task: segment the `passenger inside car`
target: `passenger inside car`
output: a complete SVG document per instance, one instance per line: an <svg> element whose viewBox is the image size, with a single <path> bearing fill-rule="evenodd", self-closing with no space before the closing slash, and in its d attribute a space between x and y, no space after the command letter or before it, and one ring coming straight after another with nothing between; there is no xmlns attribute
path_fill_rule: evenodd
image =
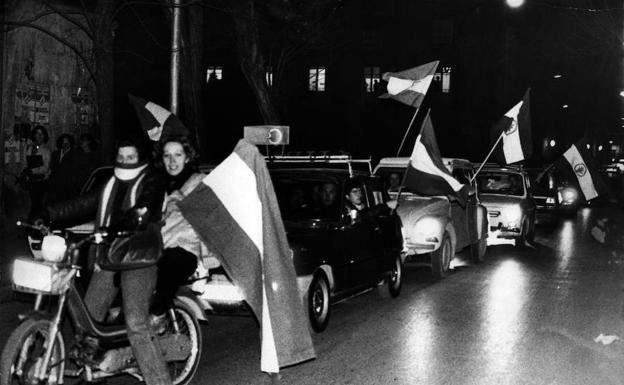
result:
<svg viewBox="0 0 624 385"><path fill-rule="evenodd" d="M401 184L401 177L400 173L396 172L390 172L388 176L388 192L398 192Z"/></svg>
<svg viewBox="0 0 624 385"><path fill-rule="evenodd" d="M320 218L335 218L338 211L339 204L338 193L338 188L335 182L323 182L320 186L320 205L318 209L318 213Z"/></svg>

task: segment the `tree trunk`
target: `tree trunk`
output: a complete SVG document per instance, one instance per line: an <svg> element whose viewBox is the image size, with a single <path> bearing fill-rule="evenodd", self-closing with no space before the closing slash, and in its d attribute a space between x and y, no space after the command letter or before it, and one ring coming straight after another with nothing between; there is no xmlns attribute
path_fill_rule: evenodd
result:
<svg viewBox="0 0 624 385"><path fill-rule="evenodd" d="M259 15L256 14L255 5L254 0L246 0L242 6L242 12L235 12L233 15L237 45L241 69L254 93L262 117L265 124L280 124L280 117L271 97L271 93L265 78L266 66L260 42L258 19Z"/></svg>
<svg viewBox="0 0 624 385"><path fill-rule="evenodd" d="M203 106L203 92L206 82L204 70L204 51L203 47L204 25L204 8L199 4L195 4L184 8L182 28L182 66L183 70L181 75L182 81L182 91L184 118L184 122L191 132L191 136L195 139L198 148L201 142L200 137L205 137L205 118Z"/></svg>
<svg viewBox="0 0 624 385"><path fill-rule="evenodd" d="M114 4L114 0L99 0L95 10L95 17L94 22L95 26L94 43L96 87L96 96L98 136L101 144L100 149L100 157L104 160L110 159L112 155L115 135L114 128L113 112L114 82L114 58L113 54L114 44L113 18Z"/></svg>

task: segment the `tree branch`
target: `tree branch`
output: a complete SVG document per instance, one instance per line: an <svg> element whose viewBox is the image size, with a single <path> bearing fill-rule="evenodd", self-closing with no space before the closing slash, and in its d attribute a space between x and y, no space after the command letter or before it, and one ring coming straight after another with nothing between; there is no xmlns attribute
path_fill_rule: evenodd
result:
<svg viewBox="0 0 624 385"><path fill-rule="evenodd" d="M16 26L17 27L25 27L34 29L39 31L51 37L70 49L78 56L85 66L85 67L89 73L91 79L95 84L95 75L92 67L87 59L81 51L75 46L68 41L57 34L41 26L35 24L18 22L5 21L3 24Z"/></svg>
<svg viewBox="0 0 624 385"><path fill-rule="evenodd" d="M93 31L88 29L87 27L78 20L70 16L68 13L53 5L46 0L42 2L49 8L61 17L77 27L81 30L93 41Z"/></svg>

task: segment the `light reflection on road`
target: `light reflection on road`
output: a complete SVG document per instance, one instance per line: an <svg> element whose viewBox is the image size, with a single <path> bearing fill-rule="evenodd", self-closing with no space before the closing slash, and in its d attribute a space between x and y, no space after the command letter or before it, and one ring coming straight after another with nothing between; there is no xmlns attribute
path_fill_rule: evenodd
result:
<svg viewBox="0 0 624 385"><path fill-rule="evenodd" d="M492 278L487 289L487 299L484 303L486 307L484 317L488 321L483 323L484 347L483 351L488 356L485 361L489 366L487 371L491 373L500 373L505 371L509 363L513 361L514 355L514 347L521 337L521 331L520 327L523 323L523 319L526 315L521 311L527 298L525 291L526 274L518 262L514 260L507 260L500 264L492 274Z"/></svg>

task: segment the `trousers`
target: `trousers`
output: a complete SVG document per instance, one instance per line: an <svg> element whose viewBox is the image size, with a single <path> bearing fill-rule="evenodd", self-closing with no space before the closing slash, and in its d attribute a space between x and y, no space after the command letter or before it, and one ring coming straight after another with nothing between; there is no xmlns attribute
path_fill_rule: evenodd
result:
<svg viewBox="0 0 624 385"><path fill-rule="evenodd" d="M120 272L120 286L122 297L122 304L128 336L134 354L146 384L151 385L171 385L172 381L155 336L149 323L149 303L156 284L157 270L156 265L143 268L123 271ZM100 270L93 273L84 300L88 310L93 318L101 323L104 319L119 290L115 285L114 278L117 272L104 270Z"/></svg>
<svg viewBox="0 0 624 385"><path fill-rule="evenodd" d="M171 306L177 290L195 271L197 267L197 257L193 254L179 247L164 249L163 254L158 263L158 274L156 288L156 292L154 296L152 306L150 310L152 314L159 315L164 314Z"/></svg>

